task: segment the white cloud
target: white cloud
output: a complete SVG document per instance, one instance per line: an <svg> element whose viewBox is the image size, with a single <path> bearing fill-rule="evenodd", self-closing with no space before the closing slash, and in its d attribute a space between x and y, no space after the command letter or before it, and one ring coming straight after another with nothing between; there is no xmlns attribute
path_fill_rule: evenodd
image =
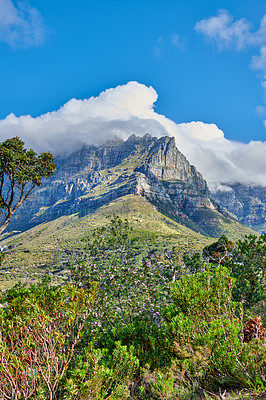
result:
<svg viewBox="0 0 266 400"><path fill-rule="evenodd" d="M214 124L206 124L202 122L194 122L178 124L154 111L154 104L157 100L157 94L155 90L137 82L129 82L128 84L104 91L98 96L83 100L72 99L58 110L35 118L29 115L17 117L12 113L4 119L0 120L0 140L2 141L9 137L19 136L26 142L26 146L38 151L51 151L56 155L73 152L85 144L100 144L117 136L125 139L133 133L142 136L148 132L157 137L167 135L175 137L177 147L188 159L201 172L212 188L216 185L235 182L259 184L266 186L266 142L251 142L247 144L232 142L226 139L223 132Z"/></svg>
<svg viewBox="0 0 266 400"><path fill-rule="evenodd" d="M260 115L265 115L266 113L266 107L262 106L257 106L256 109L257 114Z"/></svg>
<svg viewBox="0 0 266 400"><path fill-rule="evenodd" d="M165 37L161 36L157 39L157 42L155 46L154 45L153 54L155 57L161 57L161 55L163 50L163 46L164 38Z"/></svg>
<svg viewBox="0 0 266 400"><path fill-rule="evenodd" d="M153 117L153 105L157 98L157 92L151 87L147 87L136 82L131 82L126 85L120 86L114 89L109 89L103 92L97 98L92 97L84 100L71 99L58 110L33 118L29 115L17 117L13 114L8 115L5 119L0 120L0 139L3 140L7 137L11 137L16 135L22 138L26 141L27 146L31 146L38 151L45 151L50 150L56 154L63 152L69 152L78 148L83 144L100 144L115 136L126 138L130 133L134 132L138 134L142 134L150 131L155 132L155 135L159 136L167 133L164 129Z"/></svg>
<svg viewBox="0 0 266 400"><path fill-rule="evenodd" d="M264 91L264 104L266 100L266 46L263 46L260 50L260 55L252 57L251 68L256 69L254 70L262 71L264 74L263 80L261 82L261 86L263 87ZM257 106L256 110L259 115L265 115L266 113L266 107L264 106ZM262 121L266 130L266 120Z"/></svg>
<svg viewBox="0 0 266 400"><path fill-rule="evenodd" d="M219 10L217 16L214 16L207 19L204 19L196 23L195 28L197 32L202 34L206 37L215 41L216 44L221 47L235 47L240 50L247 46L247 45L250 40L250 24L245 19L241 19L234 22L232 17L227 10Z"/></svg>
<svg viewBox="0 0 266 400"><path fill-rule="evenodd" d="M218 15L197 22L194 28L196 32L201 34L212 41L221 48L235 48L238 50L242 50L247 47L252 46L256 46L258 47L266 43L266 15L261 19L260 28L256 31L251 31L251 24L244 18L234 21L232 15L226 10L218 10Z"/></svg>
<svg viewBox="0 0 266 400"><path fill-rule="evenodd" d="M177 49L185 50L185 43L183 39L180 35L176 33L173 33L165 37L164 36L160 36L157 40L157 41L153 49L153 55L158 58L160 58L163 54L165 48L170 46L169 45L169 44Z"/></svg>
<svg viewBox="0 0 266 400"><path fill-rule="evenodd" d="M184 48L184 43L180 35L175 33L173 34L171 34L170 37L171 44L175 47L182 49Z"/></svg>
<svg viewBox="0 0 266 400"><path fill-rule="evenodd" d="M219 10L217 15L197 22L194 28L196 32L201 34L220 48L228 48L235 49L239 51L249 47L255 47L259 48L260 55L253 55L250 64L251 68L258 71L264 75L264 80L261 84L265 91L265 99L266 97L266 17L266 13L260 21L260 27L255 31L251 31L251 24L244 18L234 21L232 15L231 16L227 10ZM266 107L258 106L256 110L259 115L264 114L261 111ZM266 128L266 120L264 120L264 125Z"/></svg>
<svg viewBox="0 0 266 400"><path fill-rule="evenodd" d="M40 45L44 42L47 32L47 28L44 23L41 15L37 9L33 7L30 7L27 1L19 2L17 8L11 0L0 0L0 41L8 44L12 47L27 47Z"/></svg>
<svg viewBox="0 0 266 400"><path fill-rule="evenodd" d="M256 70L266 70L266 46L264 46L260 48L260 55L258 55L252 56L251 67L252 68Z"/></svg>

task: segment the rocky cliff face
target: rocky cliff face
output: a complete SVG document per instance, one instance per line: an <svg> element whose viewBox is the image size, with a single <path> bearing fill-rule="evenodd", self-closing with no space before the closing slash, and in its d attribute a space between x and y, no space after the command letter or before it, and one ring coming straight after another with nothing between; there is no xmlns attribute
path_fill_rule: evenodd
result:
<svg viewBox="0 0 266 400"><path fill-rule="evenodd" d="M124 195L133 193L145 197L156 206L159 210L172 216L180 222L205 234L212 235L214 227L222 216L217 211L219 207L211 200L209 191L205 180L195 167L191 165L180 151L176 148L174 138L164 137L157 139L148 134L142 137L131 136L125 141L119 139L111 141L99 147L93 146L85 147L68 157L56 160L57 171L50 179L45 181L42 187L35 190L31 197L18 211L9 227L9 230L25 228L59 217L66 214L78 213L82 215L92 212L103 205Z"/></svg>
<svg viewBox="0 0 266 400"><path fill-rule="evenodd" d="M213 194L213 198L222 206L235 215L238 220L245 225L251 227L255 230L262 233L266 231L266 187L237 184L228 185L227 183L228 191L218 191Z"/></svg>

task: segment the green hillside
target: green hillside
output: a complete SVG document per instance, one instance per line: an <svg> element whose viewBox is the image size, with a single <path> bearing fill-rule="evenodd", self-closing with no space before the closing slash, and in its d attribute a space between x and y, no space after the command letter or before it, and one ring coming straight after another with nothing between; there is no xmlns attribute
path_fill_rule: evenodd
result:
<svg viewBox="0 0 266 400"><path fill-rule="evenodd" d="M182 254L199 250L216 239L204 236L180 224L171 218L161 213L143 197L135 195L127 195L100 208L95 213L87 214L85 210L81 213L61 217L39 225L23 233L16 233L2 239L1 246L7 246L6 257L0 269L0 290L9 287L19 280L33 281L40 278L44 273L49 273L53 281L61 283L68 278L68 265L83 254L84 244L83 240L97 227L110 223L107 217L115 214L128 219L134 230L134 234L140 238L140 253L145 257L151 250L156 254L163 254L165 248L171 250L174 246L181 262ZM254 232L232 220L221 216L220 232L226 234L230 239L234 240Z"/></svg>

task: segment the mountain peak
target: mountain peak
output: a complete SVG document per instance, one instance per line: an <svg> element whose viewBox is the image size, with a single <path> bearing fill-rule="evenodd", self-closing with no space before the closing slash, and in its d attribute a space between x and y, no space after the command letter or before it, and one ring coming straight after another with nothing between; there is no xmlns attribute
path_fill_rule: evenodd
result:
<svg viewBox="0 0 266 400"><path fill-rule="evenodd" d="M57 172L40 188L35 190L27 205L21 208L10 225L11 230L18 228L32 226L66 214L91 212L113 200L132 194L143 196L154 205L157 209L184 224L207 235L213 235L214 227L220 217L216 213L217 206L212 202L206 181L196 169L176 147L174 138L168 136L157 138L148 133L142 136L131 135L126 141L117 138L100 146L88 146L63 159L61 158L57 164ZM213 221L209 225L207 221Z"/></svg>

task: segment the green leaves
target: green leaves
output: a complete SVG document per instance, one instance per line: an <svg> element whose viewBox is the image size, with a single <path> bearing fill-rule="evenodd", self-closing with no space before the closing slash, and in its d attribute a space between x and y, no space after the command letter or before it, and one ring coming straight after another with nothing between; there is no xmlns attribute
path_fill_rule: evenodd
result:
<svg viewBox="0 0 266 400"><path fill-rule="evenodd" d="M3 179L3 175L5 175L9 178L11 182L22 184L30 181L37 185L37 184L41 184L42 177L47 177L51 175L55 168L52 155L49 153L43 153L39 156L32 150L28 150L24 149L24 142L17 137L10 139L8 139L0 145L0 174Z"/></svg>
<svg viewBox="0 0 266 400"><path fill-rule="evenodd" d="M65 384L65 392L64 399L68 400L77 399L83 400L88 399L100 400L104 399L121 400L125 400L129 398L129 393L128 386L139 365L138 359L134 356L132 347L127 348L118 341L115 344L113 351L110 352L106 349L92 349L92 347L86 347L81 355L77 356L75 367L71 370L70 375Z"/></svg>
<svg viewBox="0 0 266 400"><path fill-rule="evenodd" d="M239 301L242 301L245 309L252 307L255 304L265 298L266 249L266 234L264 234L259 237L252 235L237 243L237 251L233 255L231 262L229 263L229 267L231 267L231 273L236 279L236 283L233 294L234 298Z"/></svg>
<svg viewBox="0 0 266 400"><path fill-rule="evenodd" d="M123 221L115 215L107 226L97 229L93 232L92 236L86 239L86 251L84 259L72 266L71 270L72 278L79 287L89 288L92 281L96 281L98 285L98 293L95 306L95 318L94 325L110 331L113 327L122 327L141 319L154 322L160 325L161 319L161 304L169 295L169 288L166 268L151 264L148 260L140 260L136 259L136 247L137 240L127 220Z"/></svg>
<svg viewBox="0 0 266 400"><path fill-rule="evenodd" d="M24 142L16 136L15 138L8 139L0 144L0 208L6 210L6 218L0 230L0 233L5 229L18 206L24 202L32 191L35 186L40 186L44 177L48 177L52 175L55 170L55 166L52 154L50 153L42 153L38 156L33 150L26 150L24 147Z"/></svg>
<svg viewBox="0 0 266 400"><path fill-rule="evenodd" d="M258 367L254 365L255 353L250 348L250 353L243 341L242 304L232 301L232 294L237 280L230 276L228 268L221 266L211 266L205 272L184 276L178 281L174 283L172 291L173 297L173 303L165 309L165 317L167 321L167 329L169 337L172 342L173 352L176 358L176 365L192 379L200 379L200 385L226 385L249 387L251 384L258 388L258 381L261 386L265 385L265 377L261 371L263 365L265 368L265 353L263 343L253 347L260 360ZM201 362L196 356L203 347L206 357ZM198 364L204 372L199 374L195 369Z"/></svg>
<svg viewBox="0 0 266 400"><path fill-rule="evenodd" d="M50 287L46 284L43 285L33 285L29 288L19 286L3 297L4 305L0 310L0 395L8 399L12 394L18 398L20 393L26 399L41 390L45 390L52 400L60 382L63 378L68 368L86 321L90 314L95 295L95 287L91 293L70 285L66 285L62 287Z"/></svg>

